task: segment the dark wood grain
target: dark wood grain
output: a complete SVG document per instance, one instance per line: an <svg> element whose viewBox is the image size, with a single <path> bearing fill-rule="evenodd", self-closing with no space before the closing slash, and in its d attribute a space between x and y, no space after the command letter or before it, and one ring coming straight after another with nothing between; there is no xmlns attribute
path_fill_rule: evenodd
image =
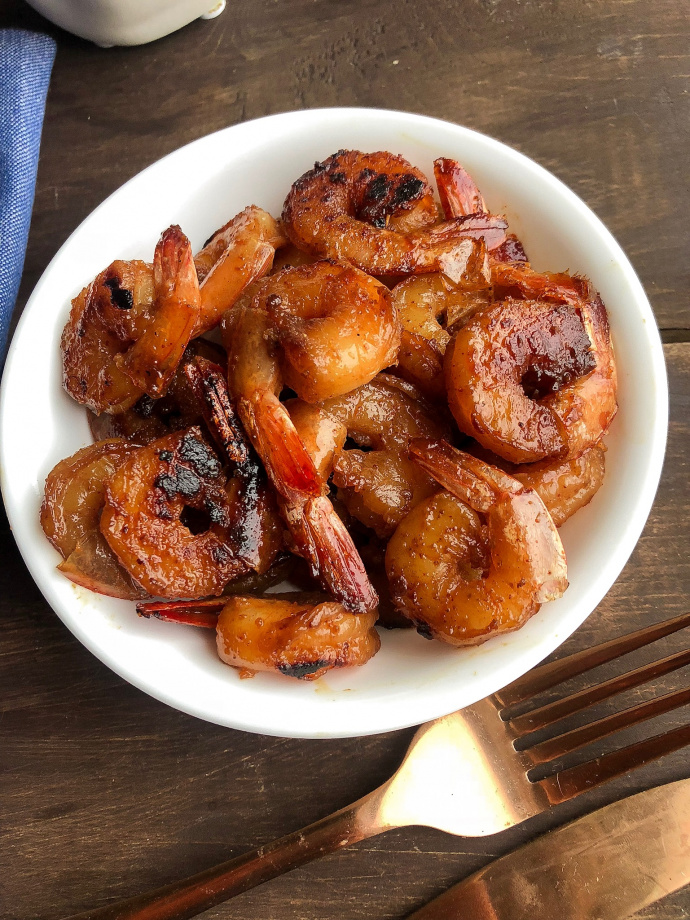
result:
<svg viewBox="0 0 690 920"><path fill-rule="evenodd" d="M0 11L0 24L43 29L58 39L58 54L49 96L32 228L18 311L57 248L92 209L133 174L183 144L230 124L278 111L329 105L380 106L422 112L465 124L513 145L545 165L581 195L618 237L643 280L663 330L671 384L671 427L664 473L651 517L625 570L600 606L562 650L567 652L686 609L689 595L687 457L690 384L689 246L687 156L690 139L690 13L676 0L601 2L545 0L450 0L230 1L225 14L211 22L197 22L149 47L101 50L54 28L18 0L8 0ZM277 739L229 731L171 710L125 683L87 652L55 618L28 575L4 518L0 522L0 700L0 786L3 832L0 841L0 917L51 919L178 878L300 827L354 800L387 777L400 760L411 732L335 741ZM548 827L627 793L690 774L686 750L496 838L463 841L428 829L398 830L303 868L207 913L209 918L298 920L400 918L471 871ZM677 920L690 914L690 889L641 914L649 920ZM659 643L668 652L683 647L682 635ZM686 671L660 683L669 688L689 679ZM681 724L679 713L661 719L663 725Z"/></svg>
<svg viewBox="0 0 690 920"><path fill-rule="evenodd" d="M690 140L690 16L687 5L671 0L614 2L490 0L431 0L425 4L409 0L294 0L290 2L234 0L223 15L210 22L197 21L175 34L142 48L100 49L46 26L60 41L49 100L32 233L20 305L58 246L92 209L128 178L178 146L233 123L280 111L334 105L358 105L397 108L445 118L490 134L535 158L580 194L617 236L639 273L663 327L688 329L687 260L690 238L687 216L687 151ZM41 27L46 22L12 0L0 20Z"/></svg>

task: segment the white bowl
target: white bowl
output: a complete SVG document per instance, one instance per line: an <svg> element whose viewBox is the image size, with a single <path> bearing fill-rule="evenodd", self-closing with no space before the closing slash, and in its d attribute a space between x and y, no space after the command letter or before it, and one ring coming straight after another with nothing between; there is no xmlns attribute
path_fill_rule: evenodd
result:
<svg viewBox="0 0 690 920"><path fill-rule="evenodd" d="M23 313L7 360L0 401L0 456L3 491L12 528L27 565L48 602L78 639L114 671L149 694L187 713L230 727L281 736L334 737L364 735L410 726L468 705L509 683L549 654L581 624L611 587L636 543L650 509L661 470L667 426L667 390L663 355L654 317L641 286L624 253L596 216L563 184L531 160L496 141L459 126L412 114L362 109L328 109L282 114L228 128L180 149L138 175L110 197L74 232L47 268ZM45 477L55 463L91 441L85 412L62 391L59 340L72 296L114 258L150 258L161 229L179 222L196 247L232 215L253 202L278 215L290 184L314 163L341 148L386 149L403 155L430 175L435 156L456 157L476 179L492 211L505 213L537 269L579 272L592 279L609 310L619 372L619 412L608 435L607 480L592 502L561 529L569 564L570 587L560 600L547 604L519 631L464 651L424 640L413 631L383 631L381 652L365 667L331 672L313 684L266 673L245 681L218 660L210 632L137 618L132 603L101 597L73 585L54 569L59 559L37 523Z"/></svg>
<svg viewBox="0 0 690 920"><path fill-rule="evenodd" d="M68 31L104 47L119 45L139 45L153 41L181 28L197 18L213 18L224 10L225 0L26 0L29 4L48 19Z"/></svg>

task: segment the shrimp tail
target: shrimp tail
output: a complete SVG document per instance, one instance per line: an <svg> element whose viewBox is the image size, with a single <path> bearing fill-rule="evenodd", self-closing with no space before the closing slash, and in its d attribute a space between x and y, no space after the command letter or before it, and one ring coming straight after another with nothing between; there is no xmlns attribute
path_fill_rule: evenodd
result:
<svg viewBox="0 0 690 920"><path fill-rule="evenodd" d="M145 618L155 617L164 621L184 624L198 627L215 629L220 612L227 602L225 598L196 601L182 600L178 601L146 602L137 604L136 609L138 616Z"/></svg>
<svg viewBox="0 0 690 920"><path fill-rule="evenodd" d="M199 318L200 302L199 285L190 242L178 226L170 226L162 235L156 247L154 257L155 314L140 337L124 357L116 357L116 362L132 381L154 399L164 395L175 373Z"/></svg>
<svg viewBox="0 0 690 920"><path fill-rule="evenodd" d="M467 171L455 160L447 158L438 158L434 163L434 172L444 216L448 220L466 215L487 213L486 205L477 185Z"/></svg>
<svg viewBox="0 0 690 920"><path fill-rule="evenodd" d="M349 533L327 497L321 496L309 501L298 511L293 507L286 516L299 551L307 560L314 577L319 578L332 595L338 599L348 611L360 614L374 611L378 605L378 595L371 584L363 563Z"/></svg>
<svg viewBox="0 0 690 920"><path fill-rule="evenodd" d="M272 393L256 393L253 399L239 398L238 409L249 435L265 465L267 473L277 491L290 502L297 502L322 494L323 485L312 460L284 407Z"/></svg>
<svg viewBox="0 0 690 920"><path fill-rule="evenodd" d="M247 287L268 273L272 267L276 248L285 244L286 240L281 228L272 216L262 209L251 205L213 234L195 260L201 282L200 293L201 300L200 313L194 334L199 335L217 325L225 312L231 308Z"/></svg>
<svg viewBox="0 0 690 920"><path fill-rule="evenodd" d="M259 574L267 571L282 545L275 495L268 484L266 474L244 431L231 401L223 369L213 362L199 356L185 365L185 374L203 407L206 424L219 442L234 468L235 489L231 506L231 525L238 557Z"/></svg>
<svg viewBox="0 0 690 920"><path fill-rule="evenodd" d="M415 259L421 264L426 264L434 271L441 271L456 285L473 289L489 286L491 276L487 251L499 247L505 240L507 224L504 217L481 214L457 218L431 228L418 235L414 242Z"/></svg>
<svg viewBox="0 0 690 920"><path fill-rule="evenodd" d="M492 252L491 273L493 284L500 289L517 289L524 298L535 300L546 300L578 307L587 299L588 285L583 279L563 273L540 273L533 270L527 261L499 261Z"/></svg>
<svg viewBox="0 0 690 920"><path fill-rule="evenodd" d="M455 284L461 287L466 285L470 288L485 287L490 283L490 273L489 260L484 240L481 237L477 239L470 238L461 240L458 246L452 251L441 256L439 260L441 271Z"/></svg>
<svg viewBox="0 0 690 920"><path fill-rule="evenodd" d="M442 486L457 497L471 505L476 511L487 511L494 499L494 491L484 477L478 477L477 473L479 464L482 468L487 466L469 455L454 448L445 441L418 438L411 441L409 449L409 456Z"/></svg>
<svg viewBox="0 0 690 920"><path fill-rule="evenodd" d="M198 356L184 366L184 372L195 394L202 404L206 422L209 428L217 437L229 460L241 467L248 462L250 449L245 435L231 402L223 368L211 361Z"/></svg>
<svg viewBox="0 0 690 920"><path fill-rule="evenodd" d="M410 445L410 456L445 488L476 511L488 513L499 504L510 505L512 518L518 527L513 535L515 540L520 528L529 540L529 557L532 570L540 573L534 584L533 600L538 604L561 597L567 586L567 568L564 550L554 523L542 500L536 492L506 473L454 448L446 442L417 439ZM489 522L489 532L495 526Z"/></svg>

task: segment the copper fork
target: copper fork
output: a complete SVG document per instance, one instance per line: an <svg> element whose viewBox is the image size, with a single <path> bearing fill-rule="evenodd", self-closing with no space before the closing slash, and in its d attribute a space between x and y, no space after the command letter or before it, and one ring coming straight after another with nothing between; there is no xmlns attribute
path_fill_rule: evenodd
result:
<svg viewBox="0 0 690 920"><path fill-rule="evenodd" d="M297 832L185 880L148 893L75 916L71 920L184 920L255 886L314 859L390 829L413 825L427 825L462 837L492 835L690 743L690 725L685 725L537 780L528 774L535 768L632 725L690 702L688 686L533 745L532 733L623 691L690 664L690 648L519 715L511 714L515 706L564 681L690 625L690 614L686 614L534 669L498 693L464 709L420 726L399 769L386 783L353 804Z"/></svg>

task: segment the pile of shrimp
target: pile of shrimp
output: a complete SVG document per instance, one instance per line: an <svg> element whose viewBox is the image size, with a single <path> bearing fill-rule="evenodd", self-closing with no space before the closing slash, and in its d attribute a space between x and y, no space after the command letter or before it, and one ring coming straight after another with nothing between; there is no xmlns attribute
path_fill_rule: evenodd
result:
<svg viewBox="0 0 690 920"><path fill-rule="evenodd" d="M399 155L340 150L307 172L289 189L280 220L251 205L215 232L197 254L178 225L164 230L150 262L115 260L75 297L61 340L64 389L87 410L95 442L58 464L47 477L40 524L63 559L57 568L72 581L99 593L136 601L138 614L216 630L218 655L246 677L260 670L312 681L334 668L365 664L380 648L379 626L416 628L420 635L462 648L521 627L545 602L562 596L569 582L559 526L590 501L604 480L605 435L616 413L616 372L605 307L590 282L579 276L536 272L503 216L491 213L474 181L458 162L441 157L433 165L438 198L426 176ZM282 594L269 590L287 580L296 590Z"/></svg>

